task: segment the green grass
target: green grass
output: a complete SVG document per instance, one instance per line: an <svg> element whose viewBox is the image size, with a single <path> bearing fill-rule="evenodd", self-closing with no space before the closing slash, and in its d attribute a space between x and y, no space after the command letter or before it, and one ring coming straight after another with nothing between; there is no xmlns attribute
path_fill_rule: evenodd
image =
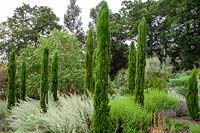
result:
<svg viewBox="0 0 200 133"><path fill-rule="evenodd" d="M189 129L190 122L186 121L183 121L170 118L166 118L165 121L164 126L164 130L171 131L180 131L184 130Z"/></svg>
<svg viewBox="0 0 200 133"><path fill-rule="evenodd" d="M145 109L148 111L153 113L158 112L162 110L171 109L175 109L178 105L179 103L177 99L173 97L168 95L165 91L153 90L151 91L150 92L145 94L144 105Z"/></svg>
<svg viewBox="0 0 200 133"><path fill-rule="evenodd" d="M189 126L189 133L200 133L200 125L196 125L192 124Z"/></svg>
<svg viewBox="0 0 200 133"><path fill-rule="evenodd" d="M112 131L115 132L120 128L123 128L123 132L126 133L132 133L139 132L142 127L143 131L147 131L150 119L150 114L143 108L134 103L134 101L133 97L118 97L115 99L110 101L109 105L111 106L110 115L112 123Z"/></svg>

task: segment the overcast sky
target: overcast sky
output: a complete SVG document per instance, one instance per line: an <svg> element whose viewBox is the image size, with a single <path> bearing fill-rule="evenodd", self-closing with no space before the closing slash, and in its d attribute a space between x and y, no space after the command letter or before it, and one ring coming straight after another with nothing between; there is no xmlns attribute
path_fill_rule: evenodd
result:
<svg viewBox="0 0 200 133"><path fill-rule="evenodd" d="M8 17L12 16L16 7L22 6L23 2L32 6L36 5L41 6L48 6L52 8L54 12L60 19L60 24L63 24L63 18L70 0L1 0L0 9L0 22L5 21L7 18ZM84 30L88 29L87 28L88 23L90 20L89 16L90 8L94 7L102 0L77 0L77 3L82 10L82 15L81 13ZM117 13L120 8L122 0L106 0L108 3L109 8L115 13L116 11Z"/></svg>

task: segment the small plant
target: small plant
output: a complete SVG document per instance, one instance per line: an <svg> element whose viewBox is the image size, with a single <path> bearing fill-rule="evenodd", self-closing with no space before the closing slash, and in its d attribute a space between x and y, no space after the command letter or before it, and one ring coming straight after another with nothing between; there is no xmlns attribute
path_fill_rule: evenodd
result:
<svg viewBox="0 0 200 133"><path fill-rule="evenodd" d="M158 112L162 110L171 109L175 109L178 105L179 103L177 99L171 96L167 95L165 91L155 90L154 90L150 91L151 92L145 94L144 104L144 108L148 111L151 112L155 113L153 112Z"/></svg>
<svg viewBox="0 0 200 133"><path fill-rule="evenodd" d="M8 98L7 96L8 101L7 108L10 109L11 109L11 107L15 105L15 92L16 88L15 81L16 68L15 55L14 51L12 51L9 58L8 71Z"/></svg>
<svg viewBox="0 0 200 133"><path fill-rule="evenodd" d="M198 125L190 124L189 129L189 133L199 133L200 131L200 125Z"/></svg>
<svg viewBox="0 0 200 133"><path fill-rule="evenodd" d="M45 47L43 51L43 54L41 68L41 84L40 99L40 106L43 112L46 112L47 110L46 106L47 102L48 85L48 63L49 51L48 47Z"/></svg>
<svg viewBox="0 0 200 133"><path fill-rule="evenodd" d="M21 67L21 84L20 88L21 86L20 91L20 98L21 100L25 100L26 92L26 64L24 61Z"/></svg>
<svg viewBox="0 0 200 133"><path fill-rule="evenodd" d="M164 129L168 131L173 131L171 132L175 131L179 131L188 130L189 128L190 122L186 121L183 121L170 118L165 118ZM192 131L191 133L193 133Z"/></svg>
<svg viewBox="0 0 200 133"><path fill-rule="evenodd" d="M110 114L112 125L112 132L120 132L120 131L124 133L133 133L143 131L147 133L150 120L150 113L147 112L144 108L137 104L133 102L134 98L132 96L130 97L123 97L119 96L112 100L110 100L109 104L111 107Z"/></svg>
<svg viewBox="0 0 200 133"><path fill-rule="evenodd" d="M188 80L187 92L186 97L186 101L189 113L192 118L195 119L199 117L199 110L198 95L198 91L197 76L197 71L195 65L194 68Z"/></svg>

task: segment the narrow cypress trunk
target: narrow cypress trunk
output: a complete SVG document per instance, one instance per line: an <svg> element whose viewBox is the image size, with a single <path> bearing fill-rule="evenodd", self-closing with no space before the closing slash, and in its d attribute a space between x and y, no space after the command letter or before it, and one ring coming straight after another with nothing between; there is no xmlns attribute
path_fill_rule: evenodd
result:
<svg viewBox="0 0 200 133"><path fill-rule="evenodd" d="M52 65L52 71L51 75L52 73L51 82L51 92L53 95L54 101L57 101L58 99L57 95L58 83L58 54L57 51L54 55Z"/></svg>
<svg viewBox="0 0 200 133"><path fill-rule="evenodd" d="M41 83L40 98L40 106L43 112L46 112L47 110L46 106L48 93L48 61L49 51L48 47L45 47L43 51L43 54L41 68Z"/></svg>
<svg viewBox="0 0 200 133"><path fill-rule="evenodd" d="M93 54L94 50L93 45L93 40L92 29L90 28L88 32L88 34L86 42L86 48L85 61L85 65L86 69L84 83L84 94L87 95L88 95L88 92L93 92L93 81L94 83L93 78Z"/></svg>
<svg viewBox="0 0 200 133"><path fill-rule="evenodd" d="M10 55L8 67L8 95L7 100L8 98L8 103L7 108L10 109L11 109L12 105L13 107L15 103L15 92L16 88L15 81L16 69L15 54L13 50Z"/></svg>
<svg viewBox="0 0 200 133"><path fill-rule="evenodd" d="M137 48L136 65L136 73L135 90L135 102L136 102L142 105L143 107L144 103L144 83L145 73L146 57L146 21L144 17L140 22L138 28L138 39Z"/></svg>
<svg viewBox="0 0 200 133"><path fill-rule="evenodd" d="M21 100L25 100L26 92L26 64L24 61L21 67L21 78L20 76L21 80L21 85L20 94L20 98Z"/></svg>
<svg viewBox="0 0 200 133"><path fill-rule="evenodd" d="M134 42L131 42L129 53L128 69L128 84L129 94L133 95L134 93L135 85L135 81L136 65L136 51L135 47Z"/></svg>
<svg viewBox="0 0 200 133"><path fill-rule="evenodd" d="M105 1L102 1L100 10L98 14L97 21L97 48L95 54L96 61L95 62L95 79L94 100L94 110L92 122L92 132L95 133L110 133L110 120L109 113L110 107L108 106L109 98L108 100L108 95L109 81L108 83L109 77L110 67L111 53L110 49L111 39L109 25L109 12L107 4Z"/></svg>

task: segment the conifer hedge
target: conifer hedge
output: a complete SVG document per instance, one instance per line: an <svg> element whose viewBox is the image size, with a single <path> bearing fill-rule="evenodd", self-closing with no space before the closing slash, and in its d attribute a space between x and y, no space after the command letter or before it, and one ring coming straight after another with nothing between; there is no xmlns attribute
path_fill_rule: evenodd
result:
<svg viewBox="0 0 200 133"><path fill-rule="evenodd" d="M10 109L11 109L12 105L13 107L15 103L15 95L16 87L15 83L16 67L15 55L14 51L12 51L9 58L8 71L8 94L7 98L8 100L7 108Z"/></svg>
<svg viewBox="0 0 200 133"><path fill-rule="evenodd" d="M109 11L107 3L104 1L102 1L100 10L98 14L97 21L97 48L95 54L95 59L96 57L95 64L95 79L94 100L94 109L92 123L92 132L95 133L110 133L110 119L109 114L110 108L108 105L109 100L108 98L109 78L110 67L111 53L110 49L111 39L109 25Z"/></svg>

